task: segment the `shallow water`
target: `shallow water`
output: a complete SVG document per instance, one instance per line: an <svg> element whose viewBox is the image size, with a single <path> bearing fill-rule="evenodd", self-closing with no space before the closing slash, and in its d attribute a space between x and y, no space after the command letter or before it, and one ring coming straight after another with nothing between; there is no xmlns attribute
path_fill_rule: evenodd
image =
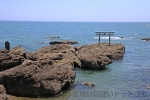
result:
<svg viewBox="0 0 150 100"><path fill-rule="evenodd" d="M150 42L146 41L142 41L141 38L150 37L150 26L143 26L143 23L94 23L64 22L12 22L0 21L0 48L4 48L4 42L9 41L11 45L11 48L16 47L14 46L20 45L25 48L26 51L35 51L40 48L44 46L48 46L50 41L59 40L72 40L76 41L81 45L97 43L98 41L98 36L93 32L98 31L115 31L115 33L112 37L111 42L114 43L121 43L125 45L126 50L123 59L119 60L115 60L112 64L108 65L105 70L97 71L91 70L87 70L75 69L76 75L75 86L69 90L59 96L55 97L43 98L19 98L13 97L17 100L75 100L98 100L96 99L105 100L121 100L119 99L126 100L148 100L150 97L150 58L149 54L150 48ZM79 84L85 81L94 82L95 86L91 88ZM108 42L108 35L105 36L101 36L101 42ZM48 36L59 36L61 39L53 39L45 38ZM44 44L40 44L41 41ZM121 36L122 38L118 38Z"/></svg>

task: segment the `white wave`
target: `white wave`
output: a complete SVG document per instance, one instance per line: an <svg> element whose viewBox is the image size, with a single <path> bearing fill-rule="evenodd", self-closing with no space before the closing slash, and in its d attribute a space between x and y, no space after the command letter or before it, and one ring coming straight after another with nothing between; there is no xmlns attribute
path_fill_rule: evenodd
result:
<svg viewBox="0 0 150 100"><path fill-rule="evenodd" d="M118 40L122 39L122 37L111 37L111 40ZM109 37L100 37L101 40L102 39L109 39ZM99 37L94 37L94 39L98 39Z"/></svg>
<svg viewBox="0 0 150 100"><path fill-rule="evenodd" d="M137 35L139 34L135 34L133 35Z"/></svg>

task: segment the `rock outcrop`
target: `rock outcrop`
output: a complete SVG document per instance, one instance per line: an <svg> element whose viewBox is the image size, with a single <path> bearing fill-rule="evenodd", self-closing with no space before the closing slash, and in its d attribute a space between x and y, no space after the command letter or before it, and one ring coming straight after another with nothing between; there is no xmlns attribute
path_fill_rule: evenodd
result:
<svg viewBox="0 0 150 100"><path fill-rule="evenodd" d="M22 63L24 60L26 56L25 54L25 50L19 46L17 47L16 47L9 51L10 50L3 49L5 50L0 50L0 71L2 71L16 66L22 64Z"/></svg>
<svg viewBox="0 0 150 100"><path fill-rule="evenodd" d="M80 61L77 56L76 52L73 46L65 44L63 44L59 45L61 44L57 45L59 44L55 45L44 47L40 49L36 52L34 53L30 52L26 53L26 55L27 59L35 61L39 60L48 59L55 61L60 60L62 60L66 63L70 63L75 67L81 67L81 65Z"/></svg>
<svg viewBox="0 0 150 100"><path fill-rule="evenodd" d="M100 69L104 69L106 65L110 64L111 62L112 64L112 60L119 59L121 59L123 56L125 48L122 44L114 44L108 45L108 43L102 43L102 45L101 43L99 47L97 44L87 45L84 46L79 48L79 47L77 48L78 54L78 58L80 59L81 63L81 68L84 69L96 69L94 70Z"/></svg>
<svg viewBox="0 0 150 100"><path fill-rule="evenodd" d="M69 88L71 84L73 84L76 76L71 63L66 63L62 61L61 60L56 63L52 60L46 59L42 60L36 61L29 61L31 60L24 61L24 63L23 64L13 68L7 70L2 72L0 72L0 76L1 80L0 84L3 84L9 94L17 96L33 97L46 96L53 96L58 94L65 89Z"/></svg>
<svg viewBox="0 0 150 100"><path fill-rule="evenodd" d="M3 84L7 90L8 93L13 95L20 96L30 97L49 96L53 96L58 94L64 90L65 89L69 88L74 82L76 76L74 70L73 72L74 67L78 67L82 65L81 64L79 60L75 54L75 50L73 46L67 45L61 44L63 45L56 45L40 48L37 52L33 53L29 52L25 54L26 56L25 55L26 60L20 65L16 67L12 68L2 72L0 72L0 84Z"/></svg>
<svg viewBox="0 0 150 100"><path fill-rule="evenodd" d="M50 45L59 44L78 44L78 42L74 41L53 41L49 43Z"/></svg>
<svg viewBox="0 0 150 100"><path fill-rule="evenodd" d="M48 96L53 96L58 94L62 92L63 90L68 88L74 83L76 75L73 69L76 67L83 69L96 69L94 70L104 69L106 65L110 64L113 60L122 58L125 50L125 47L121 44L114 44L108 45L108 43L103 43L99 46L96 44L82 46L74 47L70 45L66 44L57 44L50 46L44 47L40 49L35 52L25 52L23 48L19 47L16 47L9 51L10 50L0 50L0 84L2 84L5 88L9 94L17 96L33 97ZM93 85L86 82L85 81L84 85L94 86Z"/></svg>

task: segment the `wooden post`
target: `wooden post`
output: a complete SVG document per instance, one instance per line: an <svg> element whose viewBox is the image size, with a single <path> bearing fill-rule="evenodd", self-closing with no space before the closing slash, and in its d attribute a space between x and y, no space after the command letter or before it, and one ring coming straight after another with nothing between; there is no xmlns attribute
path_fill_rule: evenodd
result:
<svg viewBox="0 0 150 100"><path fill-rule="evenodd" d="M5 43L5 49L10 50L10 44L7 40Z"/></svg>
<svg viewBox="0 0 150 100"><path fill-rule="evenodd" d="M109 33L109 46L110 44L110 34L112 33Z"/></svg>
<svg viewBox="0 0 150 100"><path fill-rule="evenodd" d="M99 35L99 40L98 45L100 45L100 32Z"/></svg>

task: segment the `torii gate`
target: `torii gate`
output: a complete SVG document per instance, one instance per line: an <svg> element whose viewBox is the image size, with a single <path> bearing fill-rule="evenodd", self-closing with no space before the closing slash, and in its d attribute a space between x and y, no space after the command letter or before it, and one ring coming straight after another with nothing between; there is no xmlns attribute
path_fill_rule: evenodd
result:
<svg viewBox="0 0 150 100"><path fill-rule="evenodd" d="M108 32L110 31L103 32L105 31L99 31L95 32L95 33L99 34L98 46L99 44L100 46L100 34L106 35L107 34L109 34L109 46L110 44L110 38L111 34L115 34L114 33L113 31Z"/></svg>

